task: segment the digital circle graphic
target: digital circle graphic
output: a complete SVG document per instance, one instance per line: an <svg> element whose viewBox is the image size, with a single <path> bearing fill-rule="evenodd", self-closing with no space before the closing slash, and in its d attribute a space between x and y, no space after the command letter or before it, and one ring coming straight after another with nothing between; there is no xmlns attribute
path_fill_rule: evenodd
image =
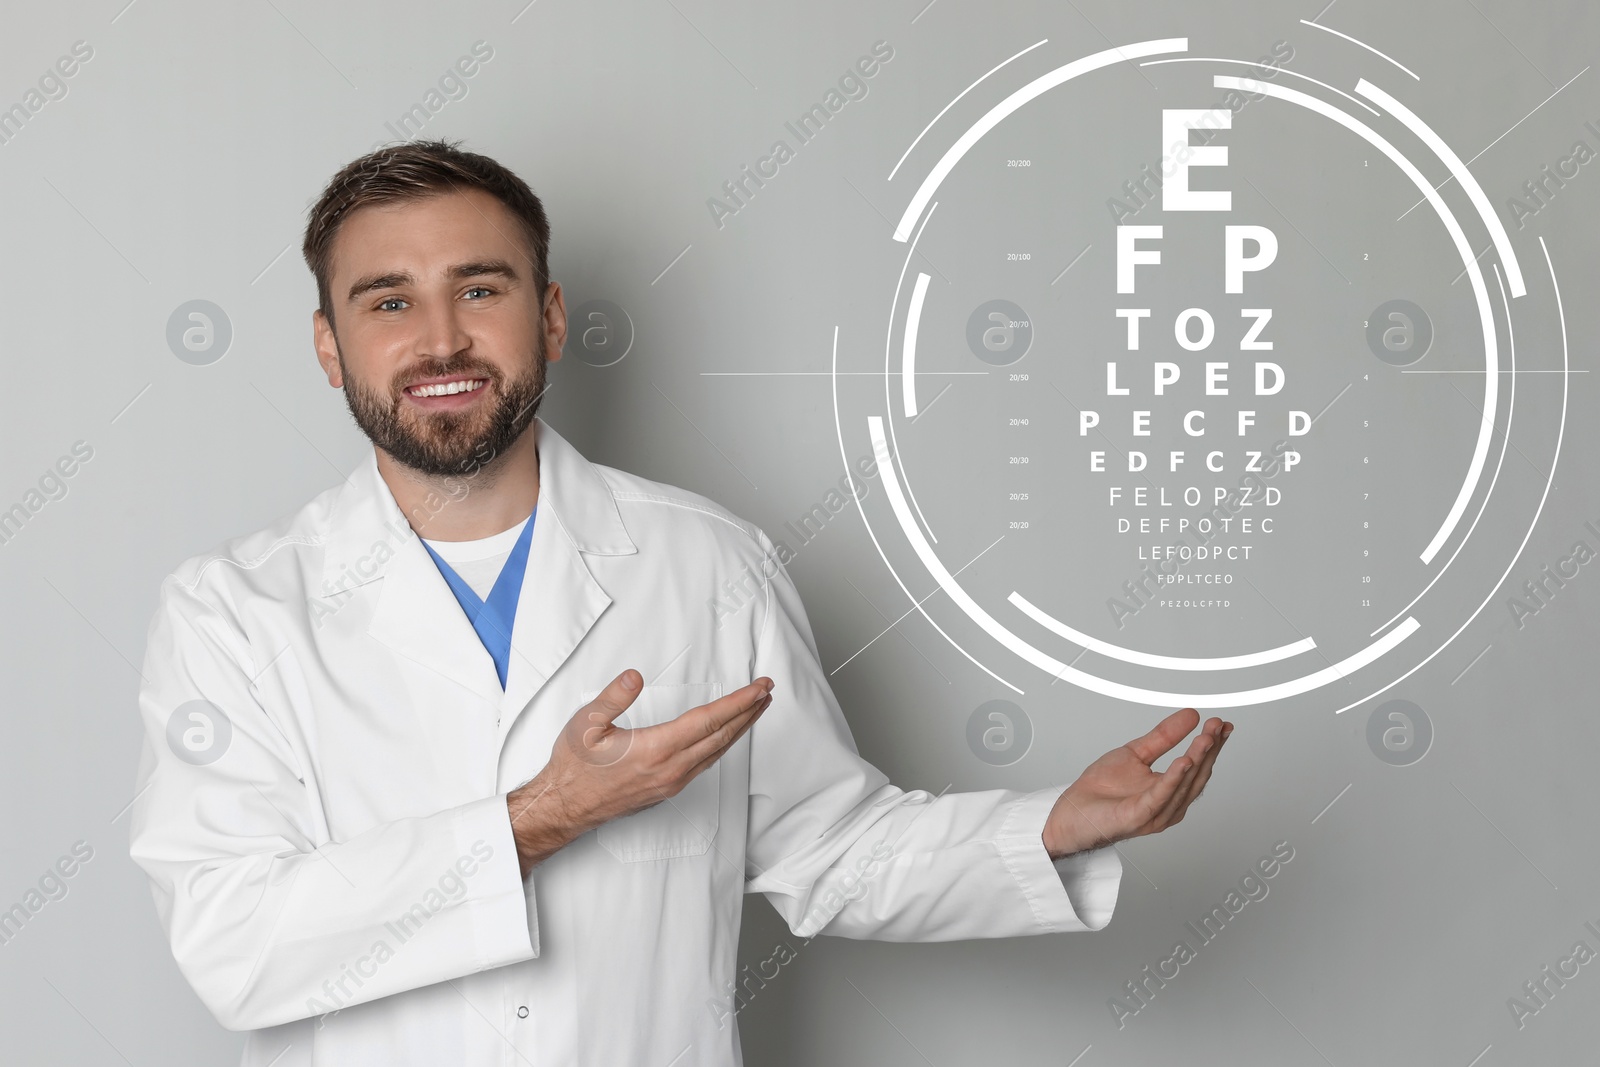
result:
<svg viewBox="0 0 1600 1067"><path fill-rule="evenodd" d="M1386 302L1373 311L1368 321L1366 336L1369 349L1381 360L1393 366L1406 367L1420 361L1428 352L1433 340L1433 329L1431 321L1423 309L1411 301L1398 299Z"/></svg>
<svg viewBox="0 0 1600 1067"><path fill-rule="evenodd" d="M1002 699L986 701L977 707L969 718L966 731L969 748L982 761L994 766L1005 766L1016 763L1024 757L1031 746L1033 735L1032 723L1024 710L1013 702Z"/></svg>
<svg viewBox="0 0 1600 1067"><path fill-rule="evenodd" d="M180 705L169 717L166 732L169 748L180 759L187 763L198 766L209 765L222 757L230 746L232 734L231 722L222 710L207 700L193 700Z"/></svg>
<svg viewBox="0 0 1600 1067"><path fill-rule="evenodd" d="M1366 733L1370 749L1380 760L1393 766L1408 766L1422 759L1431 747L1433 732L1431 720L1419 706L1409 700L1395 699L1380 703L1369 716Z"/></svg>
<svg viewBox="0 0 1600 1067"><path fill-rule="evenodd" d="M1027 47L971 84L961 112L937 111L888 175L902 210L891 232L897 270L882 281L888 327L872 345L833 339L832 395L841 461L866 451L876 459L884 492L857 499L875 548L915 609L961 657L1015 695L1057 680L1115 702L1206 710L1295 703L1343 712L1377 697L1435 660L1488 606L1544 511L1566 427L1570 364L1556 260L1543 240L1514 243L1463 158L1401 99L1411 86L1346 55L1347 74L1190 52L1188 39L1168 37L1077 55ZM1502 476L1510 448L1547 467L1540 479ZM1113 143L1128 129L1147 137L1138 151L1084 153L1075 146ZM1419 398L1441 397L1429 428L1420 435L1413 412ZM1417 709L1408 752L1425 752L1432 728ZM1373 201L1395 202L1393 221L1365 224ZM1315 159L1282 151L1296 136L1313 138Z"/></svg>
<svg viewBox="0 0 1600 1067"><path fill-rule="evenodd" d="M231 345L232 335L231 320L221 307L208 300L194 299L179 305L170 315L165 329L169 348L177 358L192 365L203 366L217 362L225 355Z"/></svg>
<svg viewBox="0 0 1600 1067"><path fill-rule="evenodd" d="M634 341L634 328L631 318L623 308L611 301L603 299L590 299L576 308L570 317L568 337L580 359L592 367L607 367L618 363L630 352Z"/></svg>

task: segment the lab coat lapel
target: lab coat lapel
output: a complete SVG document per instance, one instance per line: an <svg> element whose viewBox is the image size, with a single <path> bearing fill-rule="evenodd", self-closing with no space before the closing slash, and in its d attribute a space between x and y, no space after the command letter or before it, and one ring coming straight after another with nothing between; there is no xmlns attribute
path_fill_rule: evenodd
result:
<svg viewBox="0 0 1600 1067"><path fill-rule="evenodd" d="M624 529L609 487L598 470L544 421L536 418L534 428L539 455L540 485L535 524L512 633L507 685L501 704L500 725L502 740L534 697L588 633L612 600L589 570L583 554L621 555L637 551Z"/></svg>
<svg viewBox="0 0 1600 1067"><path fill-rule="evenodd" d="M368 634L392 649L395 653L445 677L483 698L487 707L496 707L503 696L494 662L444 578L415 534L401 545L385 571L380 596Z"/></svg>
<svg viewBox="0 0 1600 1067"><path fill-rule="evenodd" d="M499 701L502 732L508 731L526 705L590 630L611 600L588 571L579 553L560 526L559 521L548 504L541 485L541 497L513 627L506 690Z"/></svg>
<svg viewBox="0 0 1600 1067"><path fill-rule="evenodd" d="M329 513L319 621L339 609L357 587L382 579L367 633L396 653L462 686L499 710L501 738L588 632L612 600L590 572L583 555L623 555L637 552L623 525L610 489L599 470L538 417L532 428L539 454L540 485L535 522L513 627L507 685L502 691L492 659L383 480L371 451L336 497Z"/></svg>
<svg viewBox="0 0 1600 1067"><path fill-rule="evenodd" d="M369 452L365 461L350 477L331 507L324 563L323 601L318 624L331 612L337 612L358 587L376 581L380 587L366 633L398 655L461 686L483 699L486 708L496 708L503 696L494 664L444 579L397 504L377 468L375 453Z"/></svg>

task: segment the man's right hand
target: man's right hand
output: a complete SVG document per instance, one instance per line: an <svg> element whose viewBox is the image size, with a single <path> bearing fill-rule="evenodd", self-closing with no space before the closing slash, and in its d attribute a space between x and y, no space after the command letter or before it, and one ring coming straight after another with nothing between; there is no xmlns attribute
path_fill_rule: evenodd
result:
<svg viewBox="0 0 1600 1067"><path fill-rule="evenodd" d="M589 830L675 796L743 735L770 703L773 680L765 677L707 704L692 708L670 721L635 729L620 728L613 723L640 694L644 680L638 672L629 668L569 720L552 749L550 760L537 776L508 795L508 806L523 879L527 878L533 866Z"/></svg>

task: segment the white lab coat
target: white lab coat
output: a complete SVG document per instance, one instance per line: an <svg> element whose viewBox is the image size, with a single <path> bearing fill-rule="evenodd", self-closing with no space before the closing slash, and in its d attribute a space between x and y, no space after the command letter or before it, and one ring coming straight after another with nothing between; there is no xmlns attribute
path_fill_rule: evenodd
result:
<svg viewBox="0 0 1600 1067"><path fill-rule="evenodd" d="M292 516L185 562L164 581L148 636L140 709L146 733L131 820L131 856L147 873L179 969L223 1027L249 1031L245 1067L739 1065L735 1011L765 978L734 974L743 893L763 892L797 935L940 941L1103 928L1115 906L1122 865L1109 847L1051 863L1039 834L1060 791L903 792L859 755L824 673L799 595L766 534L702 496L589 462L542 420L535 421L542 484L504 692L488 655L377 471L375 457ZM648 681L622 724L656 723L768 674L776 681L773 703L751 731L676 797L584 835L521 878L505 796L544 766L559 729L603 685L630 666Z"/></svg>

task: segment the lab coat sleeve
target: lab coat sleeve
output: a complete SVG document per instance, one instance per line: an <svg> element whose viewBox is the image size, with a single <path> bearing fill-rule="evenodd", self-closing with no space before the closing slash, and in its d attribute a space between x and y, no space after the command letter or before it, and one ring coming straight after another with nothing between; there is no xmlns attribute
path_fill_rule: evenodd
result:
<svg viewBox="0 0 1600 1067"><path fill-rule="evenodd" d="M538 931L533 930L504 795L490 796L433 814L383 823L342 841L330 841L304 779L309 771L251 686L257 663L237 626L176 578L168 577L150 626L139 703L145 736L131 818L130 855L147 874L177 965L208 1009L229 1030L257 1030L536 956Z"/></svg>
<svg viewBox="0 0 1600 1067"><path fill-rule="evenodd" d="M1120 886L1121 859L1111 846L1051 860L1041 838L1046 817L1065 786L1030 792L999 790L932 794L898 789L875 767L861 758L819 660L813 635L793 581L780 564L766 584L765 613L756 643L754 675L774 678L773 702L751 731L750 817L747 844L747 891L764 893L798 936L824 934L892 941L936 941L1101 929L1109 922ZM770 561L780 559L763 533L760 539Z"/></svg>

